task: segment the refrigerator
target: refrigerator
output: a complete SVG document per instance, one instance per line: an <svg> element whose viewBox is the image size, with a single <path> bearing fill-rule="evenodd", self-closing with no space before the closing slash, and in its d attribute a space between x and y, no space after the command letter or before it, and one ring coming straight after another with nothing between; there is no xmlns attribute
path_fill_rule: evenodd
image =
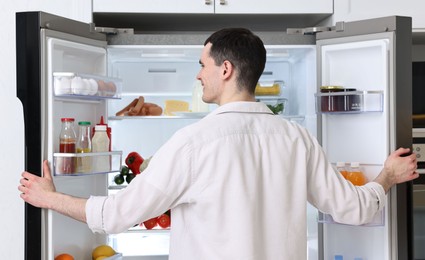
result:
<svg viewBox="0 0 425 260"><path fill-rule="evenodd" d="M81 197L112 194L126 185L114 185L113 179L124 163L126 155L135 150L147 159L179 129L202 118L206 113L185 112L174 115L148 116L115 116L118 112L136 98L143 96L146 102L152 102L164 108L166 100L178 100L191 104L196 75L199 70L199 58L205 39L213 32L136 33L130 28L122 29L102 28L41 12L16 13L17 71L17 95L23 105L25 125L25 169L42 176L42 160L49 159L57 191ZM389 153L399 147L412 147L411 88L411 17L392 16L355 22L340 22L331 27L313 28L293 28L286 31L256 32L264 41L267 51L267 64L258 84L271 85L277 84L280 90L277 95L257 96L258 102L273 103L285 100L284 110L279 116L303 125L319 140L331 162L359 162L369 181L376 177ZM349 259L378 260L413 259L411 182L392 187L383 211L369 224L354 226L337 223L329 216L318 211L308 204L306 213L308 221L308 259ZM55 255L64 252L72 253L76 259L90 259L92 249L99 244L108 243L121 253L123 259L167 259L169 238L169 229L147 230L138 226L118 235L95 235L83 224L49 210L38 209L25 204L25 259L54 259ZM57 166L68 156L59 152L60 118L68 117L97 124L102 115L111 130L111 151L106 153L111 163L108 170L69 174L63 174ZM99 83L95 93L61 91L62 78L71 80L78 77L87 80L113 82L115 87L112 93L101 92ZM355 109L326 109L322 106L331 100L349 100L354 98L358 101ZM320 86L341 86L352 91L340 93L323 93ZM93 160L105 153L88 155ZM216 108L211 104L208 111Z"/></svg>

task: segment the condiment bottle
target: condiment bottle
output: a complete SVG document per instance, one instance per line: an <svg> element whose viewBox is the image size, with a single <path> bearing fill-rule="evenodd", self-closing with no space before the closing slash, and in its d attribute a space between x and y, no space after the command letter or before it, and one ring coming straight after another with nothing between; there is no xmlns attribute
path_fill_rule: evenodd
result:
<svg viewBox="0 0 425 260"><path fill-rule="evenodd" d="M59 153L76 153L76 136L74 128L74 118L61 118L62 126L60 134L60 138ZM75 157L67 157L63 156L58 161L58 168L60 173L67 173L67 174L75 172Z"/></svg>
<svg viewBox="0 0 425 260"><path fill-rule="evenodd" d="M95 133L92 139L92 151L95 152L109 152L110 140L107 134L107 129L106 125L96 125L95 128ZM93 165L96 172L108 172L110 169L110 159L109 155L100 155L93 157L94 161Z"/></svg>
<svg viewBox="0 0 425 260"><path fill-rule="evenodd" d="M209 110L209 105L202 100L203 92L203 88L201 82L202 81L196 80L193 85L192 100L192 112L208 112Z"/></svg>
<svg viewBox="0 0 425 260"><path fill-rule="evenodd" d="M106 132L109 138L110 142L109 147L109 151L111 151L111 145L112 141L111 136L111 127L110 127L106 124L104 122L104 118L102 115L99 123L99 124L96 125L105 125L107 129ZM93 129L92 138L94 135L96 130L94 126Z"/></svg>
<svg viewBox="0 0 425 260"><path fill-rule="evenodd" d="M87 121L81 121L78 123L79 127L79 133L76 145L76 152L79 153L90 153L92 149L91 137L90 132L90 127L91 123ZM83 156L81 157L77 157L77 172L83 173L87 173L90 172L91 168L91 157L87 156Z"/></svg>
<svg viewBox="0 0 425 260"><path fill-rule="evenodd" d="M336 165L337 169L341 174L344 178L347 178L348 172L348 170L347 170L345 162L337 162Z"/></svg>
<svg viewBox="0 0 425 260"><path fill-rule="evenodd" d="M360 186L366 184L367 180L362 170L361 169L359 162L352 162L350 166L350 170L348 174L346 179L350 181L352 183L357 186Z"/></svg>

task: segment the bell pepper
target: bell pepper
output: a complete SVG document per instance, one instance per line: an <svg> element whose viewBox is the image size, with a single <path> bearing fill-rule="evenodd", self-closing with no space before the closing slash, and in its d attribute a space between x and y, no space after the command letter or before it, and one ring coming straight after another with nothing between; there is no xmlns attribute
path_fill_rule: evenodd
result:
<svg viewBox="0 0 425 260"><path fill-rule="evenodd" d="M136 152L132 152L130 153L129 153L125 160L125 162L129 169L135 174L140 174L140 167L144 160L142 156Z"/></svg>

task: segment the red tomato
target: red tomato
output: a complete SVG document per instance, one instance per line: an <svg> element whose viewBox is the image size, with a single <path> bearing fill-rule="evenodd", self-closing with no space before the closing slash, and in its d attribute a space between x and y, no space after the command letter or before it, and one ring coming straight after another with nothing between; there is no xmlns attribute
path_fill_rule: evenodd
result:
<svg viewBox="0 0 425 260"><path fill-rule="evenodd" d="M152 229L157 226L158 222L157 223L157 218L155 217L156 218L152 218L145 221L143 223L146 229Z"/></svg>
<svg viewBox="0 0 425 260"><path fill-rule="evenodd" d="M169 215L164 213L165 214L160 215L157 220L158 224L161 228L166 228L170 227L171 223L171 219Z"/></svg>

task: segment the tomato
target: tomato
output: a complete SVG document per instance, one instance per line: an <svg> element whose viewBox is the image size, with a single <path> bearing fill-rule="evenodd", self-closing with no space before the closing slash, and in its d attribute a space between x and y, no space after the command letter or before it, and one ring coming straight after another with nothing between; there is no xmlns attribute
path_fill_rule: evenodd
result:
<svg viewBox="0 0 425 260"><path fill-rule="evenodd" d="M169 215L164 213L165 214L160 215L157 220L158 224L161 228L166 228L170 227L171 223L171 219Z"/></svg>
<svg viewBox="0 0 425 260"><path fill-rule="evenodd" d="M152 229L157 226L158 222L157 223L157 218L155 217L156 218L152 218L145 221L143 223L146 229Z"/></svg>

